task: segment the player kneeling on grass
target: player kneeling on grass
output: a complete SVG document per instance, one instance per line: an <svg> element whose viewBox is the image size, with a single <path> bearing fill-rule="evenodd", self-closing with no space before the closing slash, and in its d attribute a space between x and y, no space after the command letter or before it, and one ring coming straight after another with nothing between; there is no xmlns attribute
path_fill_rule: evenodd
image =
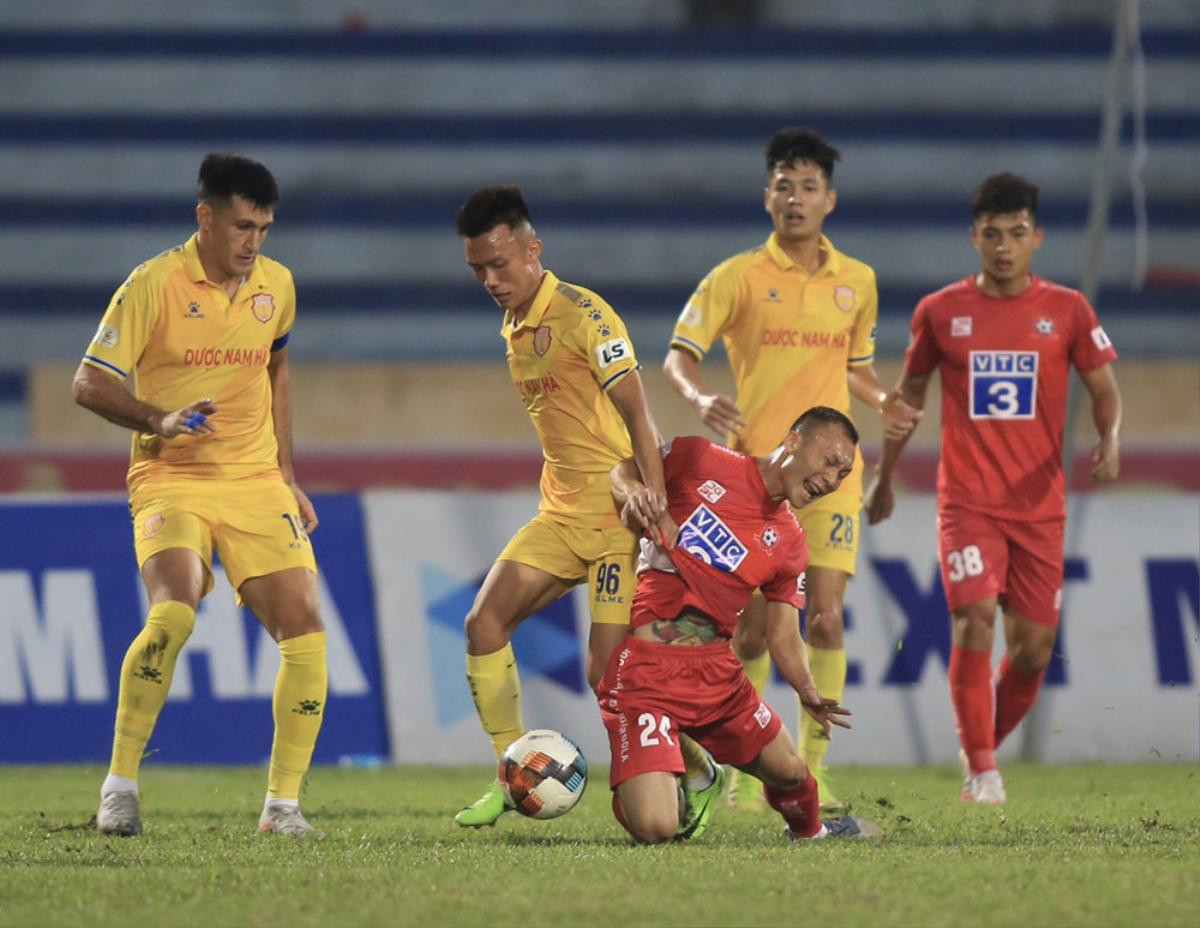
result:
<svg viewBox="0 0 1200 928"><path fill-rule="evenodd" d="M640 842L657 843L675 838L679 823L678 776L684 772L678 738L687 733L720 760L761 779L768 803L783 816L791 838L878 837L879 826L849 816L821 821L817 783L774 711L759 698L732 649L731 640L739 618L755 589L761 588L767 601L769 651L776 666L800 697L801 704L828 733L832 724L850 728L843 719L850 711L821 696L813 681L799 627L808 555L804 533L792 510L835 490L851 472L858 435L849 418L832 408L819 406L804 412L771 454L755 458L697 437L679 437L662 449L667 498L643 485L634 461L627 459L611 471L613 493L627 526L644 531L629 635L613 656L596 692L612 748L613 811L626 829Z"/></svg>

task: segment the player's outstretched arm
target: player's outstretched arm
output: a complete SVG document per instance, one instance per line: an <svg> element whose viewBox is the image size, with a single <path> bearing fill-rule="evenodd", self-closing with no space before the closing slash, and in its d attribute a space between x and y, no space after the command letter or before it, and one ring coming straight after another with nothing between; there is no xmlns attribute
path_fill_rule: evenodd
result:
<svg viewBox="0 0 1200 928"><path fill-rule="evenodd" d="M610 470L610 485L614 501L624 524L636 533L649 532L654 541L667 548L673 547L679 530L668 512L665 493L657 493L643 483L637 462L632 458L627 458Z"/></svg>
<svg viewBox="0 0 1200 928"><path fill-rule="evenodd" d="M892 482L894 468L911 434L911 429L898 437L885 436L881 458L876 470L876 474L864 496L864 508L867 514L869 524L876 524L890 517L894 509L894 493ZM911 374L906 368L902 375L900 383L893 393L905 404L919 413L923 411L930 374Z"/></svg>
<svg viewBox="0 0 1200 928"><path fill-rule="evenodd" d="M922 409L911 406L904 398L899 388L888 392L882 385L872 364L847 366L847 381L850 392L880 414L885 438L902 439L914 430L922 414Z"/></svg>
<svg viewBox="0 0 1200 928"><path fill-rule="evenodd" d="M120 426L169 439L182 435L200 436L214 432L216 428L210 418L218 409L211 399L203 398L180 409L168 412L143 402L131 394L117 378L87 363L81 363L73 379L73 395L77 404Z"/></svg>
<svg viewBox="0 0 1200 928"><path fill-rule="evenodd" d="M1100 439L1091 454L1091 476L1094 481L1103 482L1115 479L1119 473L1119 434L1122 412L1122 403L1114 372L1109 362L1096 369L1080 375L1091 397L1093 421Z"/></svg>
<svg viewBox="0 0 1200 928"><path fill-rule="evenodd" d="M278 459L282 476L296 499L304 531L311 534L320 525L314 506L296 481L293 464L292 409L290 394L290 377L287 361L288 348L284 347L273 352L267 367L272 390L272 417L278 448Z"/></svg>
<svg viewBox="0 0 1200 928"><path fill-rule="evenodd" d="M813 680L808 661L806 647L800 635L798 610L790 604L768 600L766 610L768 648L772 661L788 684L797 692L802 706L824 729L826 736L830 734L831 725L847 728L853 727L842 717L853 714L834 700L822 697Z"/></svg>
<svg viewBox="0 0 1200 928"><path fill-rule="evenodd" d="M714 430L724 440L729 433L740 433L748 424L741 414L735 401L726 395L711 393L707 390L700 375L699 363L694 355L682 348L671 347L662 368L669 381L686 401L692 405L703 424Z"/></svg>

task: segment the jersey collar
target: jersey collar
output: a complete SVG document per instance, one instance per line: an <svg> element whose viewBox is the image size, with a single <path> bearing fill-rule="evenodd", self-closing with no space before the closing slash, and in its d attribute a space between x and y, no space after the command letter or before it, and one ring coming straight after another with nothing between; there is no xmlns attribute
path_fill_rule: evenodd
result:
<svg viewBox="0 0 1200 928"><path fill-rule="evenodd" d="M544 270L542 281L534 297L531 307L519 324L514 324L510 312L506 311L500 333L513 332L523 327L534 329L539 325L550 303L559 282L557 277L550 270Z"/></svg>
<svg viewBox="0 0 1200 928"><path fill-rule="evenodd" d="M824 263L814 276L840 274L842 267L842 255L832 244L826 236L821 235L819 240L820 246L826 253L826 259ZM779 243L777 235L773 231L766 243L766 249L777 266L784 270L789 270L793 268L803 271L787 254Z"/></svg>

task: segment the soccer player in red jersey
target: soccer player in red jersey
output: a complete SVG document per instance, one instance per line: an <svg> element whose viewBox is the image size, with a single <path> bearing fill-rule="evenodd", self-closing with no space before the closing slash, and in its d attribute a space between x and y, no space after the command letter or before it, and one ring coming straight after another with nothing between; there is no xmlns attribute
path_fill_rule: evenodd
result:
<svg viewBox="0 0 1200 928"><path fill-rule="evenodd" d="M841 717L850 713L834 700L821 697L813 681L799 627L808 557L804 533L792 509L835 490L852 471L858 435L848 416L829 407L813 407L792 424L781 445L768 455L755 458L697 437L678 438L662 449L667 499L643 485L635 461L627 459L612 470L613 493L626 525L644 532L629 634L612 658L596 692L612 749L613 809L619 821L640 842L657 843L679 837L680 810L676 777L685 771L678 738L685 733L700 743L719 761L732 764L762 780L767 801L781 813L793 838L876 836L880 829L871 823L848 817L821 822L817 783L774 711L759 697L730 645L737 622L755 590L761 588L767 602L767 638L774 663L799 695L802 706L828 731L832 724L850 727Z"/></svg>
<svg viewBox="0 0 1200 928"><path fill-rule="evenodd" d="M1021 178L1007 173L987 178L974 194L971 240L981 259L981 271L922 299L912 316L911 339L899 387L906 403L922 408L931 372L939 368L942 380L941 454L937 488L940 569L952 618L952 649L949 667L951 699L957 720L964 776L963 801L1002 804L1007 798L993 753L1033 706L1056 639L1064 571L1065 482L1062 449L1070 367L1076 367L1091 398L1092 418L1100 438L1091 455L1093 480L1110 481L1118 475L1121 401L1111 364L1117 354L1083 293L1033 276L1029 266L1045 235L1037 223L1038 188ZM894 507L892 472L907 439L888 439L865 503L870 524L887 519ZM991 659L997 606L1002 607L1007 651L993 685Z"/></svg>

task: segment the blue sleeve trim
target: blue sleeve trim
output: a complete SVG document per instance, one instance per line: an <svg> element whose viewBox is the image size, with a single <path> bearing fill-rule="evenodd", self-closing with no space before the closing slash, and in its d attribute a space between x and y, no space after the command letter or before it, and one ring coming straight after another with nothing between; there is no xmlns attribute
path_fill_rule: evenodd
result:
<svg viewBox="0 0 1200 928"><path fill-rule="evenodd" d="M601 389L606 391L617 381L628 374L638 369L637 366L626 369L615 374L601 384Z"/></svg>
<svg viewBox="0 0 1200 928"><path fill-rule="evenodd" d="M84 360L104 369L106 369L118 375L123 379L127 378L128 374L118 367L104 360L91 355L85 355Z"/></svg>
<svg viewBox="0 0 1200 928"><path fill-rule="evenodd" d="M874 357L874 353L864 356L849 358L847 364L863 364L872 362Z"/></svg>
<svg viewBox="0 0 1200 928"><path fill-rule="evenodd" d="M285 347L290 339L290 331L289 331L272 342L270 350L272 353Z"/></svg>
<svg viewBox="0 0 1200 928"><path fill-rule="evenodd" d="M678 345L694 352L698 355L698 359L702 361L705 356L706 350L696 343L680 335L673 335L670 344L673 346Z"/></svg>

